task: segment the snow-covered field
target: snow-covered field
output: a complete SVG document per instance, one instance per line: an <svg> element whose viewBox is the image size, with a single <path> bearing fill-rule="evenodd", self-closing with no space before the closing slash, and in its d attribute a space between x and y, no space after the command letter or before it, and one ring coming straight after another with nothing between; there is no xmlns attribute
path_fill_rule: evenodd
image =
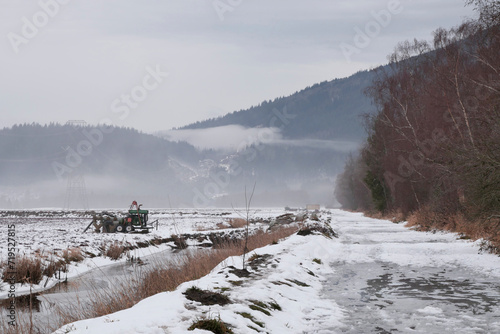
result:
<svg viewBox="0 0 500 334"><path fill-rule="evenodd" d="M149 222L158 219L158 228L147 234L132 233L128 234L123 233L107 234L94 232L92 226L86 233L82 233L92 219L89 215L76 211L69 212L50 210L32 210L0 213L0 261L5 263L8 259L9 248L8 241L9 225L15 225L15 234L10 240L15 240L15 247L16 259L25 256L29 257L40 256L46 263L59 259L65 249L79 248L86 257L82 262L72 263L68 266L68 272L62 275L61 280L78 276L95 268L126 261L128 257L132 256L136 258L160 252L174 247L173 242L131 250L120 259L116 261L102 255L102 250L116 242L128 246L133 246L156 239L168 238L173 235L192 234L207 234L216 230L221 233L235 229L223 229L231 219L246 217L246 212L241 209L231 209L205 209L201 210L187 209L154 209L150 210ZM60 280L53 277L45 277L38 285L16 284L16 295L45 290L54 286ZM269 220L284 213L284 209L252 209L249 213L254 221ZM5 282L0 285L0 299L7 298L8 290ZM268 224L256 222L250 225L251 229L265 228ZM201 243L193 240L186 239L187 243ZM208 239L201 242L210 242Z"/></svg>
<svg viewBox="0 0 500 334"><path fill-rule="evenodd" d="M276 244L255 250L246 265L250 273L249 277L238 275L243 265L241 257L232 257L223 262L208 275L198 280L184 283L172 292L161 293L146 299L129 309L95 319L84 320L64 326L56 333L209 333L198 329L187 330L196 321L202 319L220 319L235 333L383 333L393 332L414 333L500 333L500 257L489 254L478 254L478 243L462 240L452 233L427 233L411 231L400 224L394 224L388 221L370 219L358 214L332 210L330 226L339 233L339 238L329 239L321 235L293 236ZM231 303L224 305L206 305L187 299L184 293L193 286L203 290L225 293Z"/></svg>

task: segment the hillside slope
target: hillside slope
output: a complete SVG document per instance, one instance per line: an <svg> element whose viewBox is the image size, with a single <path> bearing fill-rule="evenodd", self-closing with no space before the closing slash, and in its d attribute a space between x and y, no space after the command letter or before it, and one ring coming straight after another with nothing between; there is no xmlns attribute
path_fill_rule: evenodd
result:
<svg viewBox="0 0 500 334"><path fill-rule="evenodd" d="M365 96L364 91L374 78L374 71L361 71L349 77L320 83L289 96L277 98L273 101L265 101L259 105L245 110L236 111L220 117L194 123L180 129L200 129L230 125L239 125L250 128L261 127L279 126L285 139L301 139L305 138L335 140L353 140L358 141L366 136L365 135L360 116L367 113L373 113L375 109L369 98Z"/></svg>

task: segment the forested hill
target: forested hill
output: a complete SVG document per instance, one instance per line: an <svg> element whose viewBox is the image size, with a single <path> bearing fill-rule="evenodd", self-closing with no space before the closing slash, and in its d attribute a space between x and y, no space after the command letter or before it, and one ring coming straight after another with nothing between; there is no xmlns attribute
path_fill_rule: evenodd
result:
<svg viewBox="0 0 500 334"><path fill-rule="evenodd" d="M175 143L150 135L145 134L133 129L115 127L104 129L99 127L62 125L53 123L48 125L33 124L18 125L0 130L0 185L15 185L37 181L64 178L73 170L83 170L87 173L102 175L110 173L114 175L121 174L147 174L157 170L164 170L172 157L197 164L200 154L193 147L186 143Z"/></svg>
<svg viewBox="0 0 500 334"><path fill-rule="evenodd" d="M257 127L280 127L285 117L286 126L282 126L282 133L285 138L290 139L312 138L317 139L332 139L337 140L341 139L358 141L366 136L361 120L361 115L375 112L375 107L371 104L371 100L364 94L364 90L370 85L375 75L375 71L361 71L347 78L323 82L286 97L277 98L273 101L265 101L258 105L245 110L236 111L220 117L194 123L184 127L181 129L197 129L231 125L239 125L250 128Z"/></svg>

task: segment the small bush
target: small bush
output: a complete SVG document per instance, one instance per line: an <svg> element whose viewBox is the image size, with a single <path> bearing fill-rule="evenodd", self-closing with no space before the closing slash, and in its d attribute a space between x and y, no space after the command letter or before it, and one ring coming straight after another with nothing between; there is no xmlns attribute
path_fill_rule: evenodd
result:
<svg viewBox="0 0 500 334"><path fill-rule="evenodd" d="M256 304L255 304L248 306L253 310L255 310L263 313L268 316L271 316L271 313L263 307Z"/></svg>
<svg viewBox="0 0 500 334"><path fill-rule="evenodd" d="M228 297L220 293L210 291L206 290L202 290L194 286L184 292L185 297L190 300L199 302L204 305L214 305L216 304L221 305L225 305L231 302Z"/></svg>
<svg viewBox="0 0 500 334"><path fill-rule="evenodd" d="M120 258L124 252L125 251L125 247L121 244L117 242L112 243L107 249L104 255L114 260L116 260Z"/></svg>
<svg viewBox="0 0 500 334"><path fill-rule="evenodd" d="M242 228L246 226L247 225L247 221L245 219L239 218L230 218L228 222L231 228Z"/></svg>
<svg viewBox="0 0 500 334"><path fill-rule="evenodd" d="M264 328L264 323L256 320L250 313L246 312L235 312L245 318L250 320L257 325L262 328ZM259 330L255 329L253 329L257 331ZM251 326L250 328L252 328Z"/></svg>
<svg viewBox="0 0 500 334"><path fill-rule="evenodd" d="M172 238L177 249L185 249L189 246L188 245L185 239L182 235L172 235L171 238Z"/></svg>
<svg viewBox="0 0 500 334"><path fill-rule="evenodd" d="M233 331L229 329L225 323L220 320L220 318L218 319L201 319L194 322L187 330L192 331L196 329L200 329L210 331L216 334L233 334Z"/></svg>
<svg viewBox="0 0 500 334"><path fill-rule="evenodd" d="M275 301L273 299L273 301L268 303L268 304L271 308L271 309L279 311L282 311L282 309L280 305Z"/></svg>
<svg viewBox="0 0 500 334"><path fill-rule="evenodd" d="M79 262L83 261L84 257L82 254L81 250L78 248L69 248L71 249L67 249L62 252L62 257L67 264L71 263L72 262Z"/></svg>
<svg viewBox="0 0 500 334"><path fill-rule="evenodd" d="M253 254L252 255L248 260L250 262L251 262L260 258L262 256L256 253L255 253Z"/></svg>
<svg viewBox="0 0 500 334"><path fill-rule="evenodd" d="M43 277L43 268L41 259L39 257L31 258L25 256L15 260L15 267L9 268L9 263L5 261L2 276L3 281L11 283L18 283L39 284Z"/></svg>
<svg viewBox="0 0 500 334"><path fill-rule="evenodd" d="M305 226L300 229L297 233L297 235L304 236L310 235L313 234L321 234L326 237L329 238L338 238L338 236L336 232L328 225L323 223L316 223L314 224Z"/></svg>
<svg viewBox="0 0 500 334"><path fill-rule="evenodd" d="M50 277L56 276L56 275L59 271L66 272L67 270L67 263L65 260L61 260L55 261L51 260L45 267L43 271L43 275Z"/></svg>
<svg viewBox="0 0 500 334"><path fill-rule="evenodd" d="M314 262L318 264L322 264L322 263L321 259L315 258L314 257L313 262Z"/></svg>
<svg viewBox="0 0 500 334"><path fill-rule="evenodd" d="M302 287L309 287L311 286L307 284L298 280L294 279L286 279L286 280L295 284Z"/></svg>

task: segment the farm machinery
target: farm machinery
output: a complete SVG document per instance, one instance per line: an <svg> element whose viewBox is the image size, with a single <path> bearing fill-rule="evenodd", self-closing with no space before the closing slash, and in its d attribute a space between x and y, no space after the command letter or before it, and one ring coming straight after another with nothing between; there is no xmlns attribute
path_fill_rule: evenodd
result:
<svg viewBox="0 0 500 334"><path fill-rule="evenodd" d="M148 217L149 211L141 209L142 204L138 205L136 201L133 201L126 216L120 217L112 213L105 211L99 214L94 214L92 220L83 232L85 233L91 226L94 226L96 232L101 233L127 233L137 231L137 232L148 233L154 228L154 224L158 225L158 220L148 223Z"/></svg>

